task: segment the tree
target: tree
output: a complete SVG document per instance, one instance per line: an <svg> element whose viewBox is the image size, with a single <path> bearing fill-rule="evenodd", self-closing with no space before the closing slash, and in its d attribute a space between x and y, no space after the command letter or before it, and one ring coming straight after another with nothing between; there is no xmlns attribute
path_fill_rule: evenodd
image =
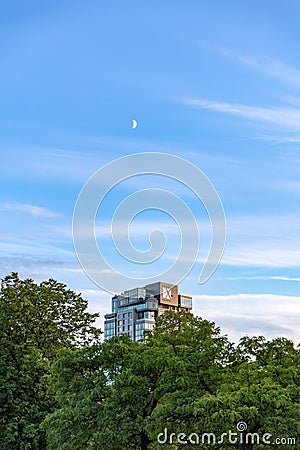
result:
<svg viewBox="0 0 300 450"><path fill-rule="evenodd" d="M165 420L172 426L183 431L189 427L192 418L190 401L207 392L215 392L224 376L223 371L224 364L228 363L228 353L231 347L226 338L220 335L220 330L211 323L187 313L167 312L158 319L154 332L149 333L144 344L133 343L128 337L115 338L93 348L87 358L87 349L65 352L53 366L52 384L60 408L46 418L43 425L47 431L48 450L78 450L83 448L92 449L146 449L155 448L155 440ZM82 433L78 432L81 424Z"/></svg>
<svg viewBox="0 0 300 450"><path fill-rule="evenodd" d="M287 447L284 443L276 442L277 438L291 438L298 442L300 435L300 357L299 352L289 340L282 338L278 338L268 342L263 336L253 338L245 337L241 339L236 351L237 361L230 369L228 378L220 386L216 395L204 395L196 400L193 412L196 419L205 416L208 420L207 427L211 430L222 428L225 432L229 430L237 433L237 424L242 422L245 429L242 435L242 443L237 443L228 448L236 449L255 449L266 448L283 449ZM270 445L262 442L262 436L269 434Z"/></svg>
<svg viewBox="0 0 300 450"><path fill-rule="evenodd" d="M101 450L139 449L143 450L196 448L216 450L221 448L245 450L267 448L282 449L287 447L282 444L262 445L252 441L246 442L246 433L270 434L274 437L299 438L300 409L299 388L299 352L294 348L293 343L283 338L267 341L263 338L243 338L238 346L232 345L215 324L189 314L169 311L158 318L155 329L148 333L144 344L133 343L127 336L114 338L101 344L74 351L66 349L53 365L51 383L58 405L54 412L46 417L42 425L47 433L47 450ZM247 430L238 434L239 440L233 444L226 435L221 443L220 436L228 431L236 432L238 422L246 422ZM168 440L162 447L157 435L167 429ZM180 444L177 437L181 432L195 440ZM212 439L209 433L214 433L216 440ZM199 435L199 445L195 439L195 435ZM174 434L170 443L170 433Z"/></svg>
<svg viewBox="0 0 300 450"><path fill-rule="evenodd" d="M1 280L0 303L0 450L14 450L41 449L46 448L45 436L39 427L46 414L53 410L54 404L54 397L47 394L50 364L56 359L58 351L63 348L75 349L80 346L87 345L99 337L99 330L94 327L94 322L98 315L87 313L87 302L79 295L70 290L63 284L51 279L38 284L31 279L21 280L15 272Z"/></svg>
<svg viewBox="0 0 300 450"><path fill-rule="evenodd" d="M48 415L41 426L47 431L47 450L64 450L112 448L116 449L133 448L135 440L129 429L123 434L125 426L121 407L114 402L115 383L128 364L127 360L130 354L135 353L134 349L138 344L132 342L128 336L114 338L109 341L74 351L70 350L65 350L60 353L60 357L52 366L51 390L55 393L58 406L53 413ZM127 446L128 440L132 445ZM122 395L126 396L125 390ZM115 426L117 422L120 426Z"/></svg>

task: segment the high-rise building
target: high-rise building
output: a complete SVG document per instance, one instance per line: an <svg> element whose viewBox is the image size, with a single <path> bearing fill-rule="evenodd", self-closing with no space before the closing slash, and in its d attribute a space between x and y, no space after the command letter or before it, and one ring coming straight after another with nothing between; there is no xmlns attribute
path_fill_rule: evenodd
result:
<svg viewBox="0 0 300 450"><path fill-rule="evenodd" d="M185 295L178 295L178 286L162 282L157 282L141 288L137 288L125 291L119 295L115 295L112 299L112 312L105 315L104 330L104 338L105 340L117 335L127 334L135 341L143 341L144 331L153 329L157 317L167 310L173 310L177 311L186 310L191 310L192 306L192 297Z"/></svg>

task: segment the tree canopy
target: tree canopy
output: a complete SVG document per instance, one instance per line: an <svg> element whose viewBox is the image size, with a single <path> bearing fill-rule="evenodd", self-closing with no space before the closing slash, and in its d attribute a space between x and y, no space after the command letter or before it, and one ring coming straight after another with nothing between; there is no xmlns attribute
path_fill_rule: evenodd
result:
<svg viewBox="0 0 300 450"><path fill-rule="evenodd" d="M87 313L87 301L77 294L70 290L63 284L51 279L38 284L31 279L21 280L15 272L1 280L0 301L0 450L16 450L39 449L47 448L44 433L38 427L46 415L54 409L54 397L47 394L50 364L57 358L59 350L63 348L73 349L79 346L86 345L99 336L99 330L94 326L94 322L98 315Z"/></svg>
<svg viewBox="0 0 300 450"><path fill-rule="evenodd" d="M133 343L127 336L112 339L99 345L75 351L65 350L52 367L52 388L56 395L59 407L45 419L43 426L47 432L48 450L111 449L177 449L190 448L213 449L253 449L266 448L266 444L258 444L257 436L271 435L272 443L269 448L281 449L287 447L280 443L274 443L277 437L299 439L300 410L299 365L299 353L290 341L280 338L268 342L263 337L243 338L238 346L233 346L214 324L188 313L165 312L158 320L154 330L149 332L144 344ZM242 423L248 428L238 434L239 442L229 442L227 435L220 443L220 436L230 430L235 433ZM194 437L190 441L183 443L177 441L183 441L182 435Z"/></svg>
<svg viewBox="0 0 300 450"><path fill-rule="evenodd" d="M52 279L38 284L30 279L22 280L14 273L2 279L0 295L0 450L156 450L162 448L176 450L191 448L206 450L227 449L231 450L286 449L288 444L299 447L300 427L300 353L291 341L280 337L269 341L262 337L243 337L237 345L232 343L214 323L188 313L167 311L157 319L156 327L147 333L143 344L132 342L128 336L116 337L104 342L100 339L102 333L93 324L98 315L87 313L87 301L64 285Z"/></svg>

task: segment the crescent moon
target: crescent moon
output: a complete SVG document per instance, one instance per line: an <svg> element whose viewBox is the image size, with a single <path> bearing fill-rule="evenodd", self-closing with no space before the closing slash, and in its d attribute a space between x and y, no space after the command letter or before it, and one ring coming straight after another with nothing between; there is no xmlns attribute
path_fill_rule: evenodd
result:
<svg viewBox="0 0 300 450"><path fill-rule="evenodd" d="M135 129L136 128L138 124L136 120L134 118L132 121L132 129Z"/></svg>

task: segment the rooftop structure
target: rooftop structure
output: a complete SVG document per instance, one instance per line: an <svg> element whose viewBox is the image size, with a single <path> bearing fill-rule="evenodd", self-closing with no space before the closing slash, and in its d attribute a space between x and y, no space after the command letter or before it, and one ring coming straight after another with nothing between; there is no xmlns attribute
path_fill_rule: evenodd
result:
<svg viewBox="0 0 300 450"><path fill-rule="evenodd" d="M127 334L135 341L143 341L144 331L153 329L157 317L167 310L172 310L179 311L192 309L192 297L178 293L178 286L162 282L157 282L146 286L125 291L119 295L115 295L112 299L112 312L105 315L104 330L104 338L105 340L117 335Z"/></svg>

